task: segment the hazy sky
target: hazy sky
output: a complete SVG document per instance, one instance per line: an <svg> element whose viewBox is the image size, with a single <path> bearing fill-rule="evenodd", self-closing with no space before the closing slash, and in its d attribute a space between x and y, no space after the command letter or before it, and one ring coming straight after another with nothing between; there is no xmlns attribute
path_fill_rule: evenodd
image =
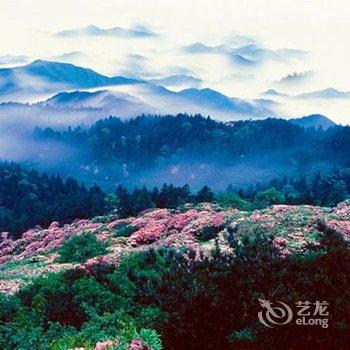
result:
<svg viewBox="0 0 350 350"><path fill-rule="evenodd" d="M0 64L14 64L25 59L8 56L27 56L27 61L39 58L65 61L90 67L100 72L111 75L118 74L140 76L144 78L160 78L174 74L187 74L203 80L203 86L212 87L229 95L248 98L256 97L266 89L273 88L288 94L295 94L332 87L342 90L350 90L350 47L348 38L350 31L350 3L345 0L251 0L247 1L219 0L176 0L147 0L0 0L0 29L1 33ZM157 35L152 37L134 38L130 37L71 35L62 37L53 34L61 31L82 27L94 25L104 29L119 27L128 29L143 26ZM247 65L232 61L229 51L251 43L263 50L261 62ZM346 111L350 109L348 101L334 101L334 106L321 102L321 111L331 114L340 121L347 121ZM183 47L199 42L211 47L211 53L185 53ZM309 76L298 84L285 84L283 78L296 73ZM300 114L307 110L318 112L316 106L309 104L301 107ZM304 50L291 52L277 51L283 49ZM293 104L293 108L299 108L301 104Z"/></svg>

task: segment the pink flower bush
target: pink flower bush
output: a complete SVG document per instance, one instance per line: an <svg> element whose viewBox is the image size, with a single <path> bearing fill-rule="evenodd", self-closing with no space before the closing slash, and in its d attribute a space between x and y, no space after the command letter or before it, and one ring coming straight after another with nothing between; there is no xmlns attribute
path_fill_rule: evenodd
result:
<svg viewBox="0 0 350 350"><path fill-rule="evenodd" d="M0 264L10 260L8 256L11 256L13 260L21 260L29 257L35 255L48 253L61 246L66 240L75 235L81 234L88 231L96 232L101 226L101 224L95 224L88 220L78 220L69 225L67 224L60 228L57 222L53 222L48 229L42 229L38 228L29 230L23 233L21 238L17 240L13 240L6 235L2 235L2 240L0 243Z"/></svg>
<svg viewBox="0 0 350 350"><path fill-rule="evenodd" d="M112 256L106 255L104 256L100 256L93 258L90 259L83 264L83 266L85 270L88 275L92 275L95 267L103 265L108 266L115 266L119 263L120 257L118 256Z"/></svg>
<svg viewBox="0 0 350 350"><path fill-rule="evenodd" d="M145 227L137 231L130 237L129 242L132 246L138 246L151 243L159 239L166 229L166 225L156 222L151 222Z"/></svg>
<svg viewBox="0 0 350 350"><path fill-rule="evenodd" d="M286 247L289 242L289 240L285 238L281 237L275 237L273 240L273 245L278 251L281 256L282 257L286 257L292 253L286 248Z"/></svg>
<svg viewBox="0 0 350 350"><path fill-rule="evenodd" d="M177 215L173 218L171 223L174 228L182 230L183 229L191 222L196 219L200 216L200 213L198 211L194 210L188 210L187 212L183 213Z"/></svg>
<svg viewBox="0 0 350 350"><path fill-rule="evenodd" d="M295 253L304 253L311 247L317 249L322 244L320 238L323 233L319 231L319 221L325 222L327 226L340 232L345 239L350 239L350 201L345 201L333 209L308 206L293 206L277 205L261 210L257 210L252 213L242 212L235 209L223 210L213 204L203 204L199 206L188 205L186 210L182 211L173 209L150 209L143 212L137 217L131 217L124 219L118 219L115 215L102 217L97 220L76 220L70 224L60 226L58 222L53 222L46 230L39 227L30 229L23 233L21 239L13 240L7 232L0 232L0 268L11 269L11 264L4 265L8 262L15 262L25 260L26 267L15 267L16 273L11 278L11 270L6 276L6 281L0 281L0 291L8 292L17 288L26 279L19 279L18 276L38 276L51 271L59 271L63 269L78 268L91 275L97 266L116 266L119 262L120 256L126 253L148 249L148 247L158 248L163 246L177 248L186 247L195 253L196 260L207 258L213 246L213 237L217 239L221 249L229 251L230 247L225 237L229 228L238 236L262 232L273 236L273 244L283 258ZM98 240L110 243L108 254L90 259L84 264L57 264L58 250L69 238L78 235L83 235L88 232L95 234ZM134 226L137 230L129 237L116 237L115 232L126 225ZM204 228L212 229L213 235L206 242L200 241ZM33 262L40 262L35 268Z"/></svg>
<svg viewBox="0 0 350 350"><path fill-rule="evenodd" d="M345 238L350 239L350 221L342 221L332 220L327 222L327 226L332 229L334 229L342 234Z"/></svg>
<svg viewBox="0 0 350 350"><path fill-rule="evenodd" d="M101 342L97 342L95 346L94 350L105 350L113 348L117 343L116 341L108 340L107 341Z"/></svg>
<svg viewBox="0 0 350 350"><path fill-rule="evenodd" d="M127 349L130 350L151 350L148 346L144 345L142 341L139 339L133 339L130 344L129 344Z"/></svg>
<svg viewBox="0 0 350 350"><path fill-rule="evenodd" d="M129 243L133 246L140 246L144 244L149 244L157 241L166 236L177 235L181 233L183 237L188 236L196 236L204 227L211 226L219 227L224 224L225 216L227 216L226 212L204 211L205 210L199 211L192 209L182 213L165 209L146 212L140 217L132 221L131 224L140 229L133 233L129 239ZM164 242L171 242L171 239L168 239Z"/></svg>
<svg viewBox="0 0 350 350"><path fill-rule="evenodd" d="M342 218L342 220L350 220L350 200L346 200L346 201L339 203L334 209L333 207L332 213L336 215L337 216Z"/></svg>

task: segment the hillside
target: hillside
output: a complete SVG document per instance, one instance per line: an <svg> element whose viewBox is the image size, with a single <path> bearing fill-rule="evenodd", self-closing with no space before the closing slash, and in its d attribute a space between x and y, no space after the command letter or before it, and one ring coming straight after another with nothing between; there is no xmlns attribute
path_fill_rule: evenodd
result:
<svg viewBox="0 0 350 350"><path fill-rule="evenodd" d="M65 153L60 154L55 165L51 163L51 152L41 151L42 156L40 162L43 168L55 166L55 171L65 172L68 166L69 173L89 184L95 182L110 190L110 184L121 183L128 186L146 185L150 187L168 182L178 185L188 184L197 188L208 185L217 190L224 190L229 182L243 186L258 181L267 181L273 177L336 167L342 168L350 166L348 150L350 142L350 128L339 126L325 130L314 128L305 128L285 120L272 118L255 121L238 121L225 123L197 115L180 114L161 116L142 116L128 120L122 120L118 118L110 118L98 121L90 127L70 128L66 130L44 129L36 129L33 135L36 143L54 142L70 149L77 154L76 158L67 162Z"/></svg>
<svg viewBox="0 0 350 350"><path fill-rule="evenodd" d="M15 237L27 229L34 226L39 225L46 227L54 220L64 223L71 222L75 217L87 218L104 213L106 206L104 199L105 195L98 186L94 186L87 188L79 183L71 177L64 180L57 174L49 176L48 174L39 172L35 170L22 167L18 164L12 163L0 162L0 231L6 231L11 233Z"/></svg>
<svg viewBox="0 0 350 350"><path fill-rule="evenodd" d="M329 128L338 125L325 116L318 114L312 114L314 115L305 116L300 118L290 119L291 122L297 125L308 128L308 127L317 128L315 129L320 128L325 130Z"/></svg>
<svg viewBox="0 0 350 350"><path fill-rule="evenodd" d="M267 228L272 236L282 258L293 254L305 254L310 247L321 249L322 231L320 223L339 232L346 240L350 240L350 202L344 202L331 209L321 207L276 205L249 213L234 208L226 210L219 206L211 203L191 204L185 205L185 210L167 209L152 209L142 212L139 216L120 219L115 215L96 217L90 220L76 220L72 223L60 226L58 222L52 222L48 229L34 228L24 232L21 239L12 240L6 233L2 233L0 248L1 280L0 291L12 293L38 276L67 269L89 269L95 264L106 262L117 266L123 255L155 248L167 247L180 248L185 246L194 250L199 257L202 253L209 256L217 238L221 249L226 250L231 248L226 236L233 229L240 236ZM72 237L83 236L89 233L95 235L98 241L110 243L105 254L98 257L68 264L59 262L59 248ZM20 271L14 267L22 265Z"/></svg>
<svg viewBox="0 0 350 350"><path fill-rule="evenodd" d="M25 93L29 96L33 94L47 93L56 91L57 92L66 89L87 88L123 84L131 84L136 82L136 80L122 77L108 77L98 73L90 69L77 66L71 64L41 60L37 60L27 65L10 68L0 68L0 91L3 96L21 93ZM13 101L11 98L6 101Z"/></svg>
<svg viewBox="0 0 350 350"><path fill-rule="evenodd" d="M146 344L163 344L170 349L226 348L235 344L256 346L272 338L275 346L287 347L304 344L299 332L312 338L322 334L320 341L326 348L330 344L338 344L341 349L348 339L347 328L338 328L339 321L346 327L349 323L349 315L346 311L349 292L344 284L349 277L350 202L344 202L333 208L277 205L250 213L231 208L227 209L204 203L197 206L188 205L180 210L158 209L145 211L138 216L123 219L113 216L96 217L92 220L77 220L71 224L60 227L56 221L47 229L34 228L25 232L20 240L13 241L4 232L0 237L0 290L8 296L0 296L1 305L0 318L7 329L7 334L1 338L0 343L5 350L7 344L27 346L29 337L32 344L51 344L51 349L77 347L87 349L109 349L114 344L140 343L138 349L149 349ZM257 325L258 298L270 300L327 300L332 306L331 324L319 334L316 328L281 327L274 330ZM212 334L205 319L224 321L222 329ZM22 331L18 326L33 311L38 317ZM146 337L152 329L156 329L152 337ZM246 338L241 338L240 331L247 332ZM225 314L227 307L235 312Z"/></svg>

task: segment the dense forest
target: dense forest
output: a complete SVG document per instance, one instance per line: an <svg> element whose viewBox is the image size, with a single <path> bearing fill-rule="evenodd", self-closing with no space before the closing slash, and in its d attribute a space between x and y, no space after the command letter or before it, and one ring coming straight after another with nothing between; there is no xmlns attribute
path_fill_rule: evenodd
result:
<svg viewBox="0 0 350 350"><path fill-rule="evenodd" d="M84 186L79 184L74 178L67 178L64 182L59 175L49 175L45 173L40 173L34 170L28 170L15 163L5 163L0 163L0 231L8 231L15 234L23 233L26 229L39 225L45 227L55 220L61 223L69 222L76 218L86 218L104 213L105 209L105 195L101 189L97 186L93 186L88 189Z"/></svg>
<svg viewBox="0 0 350 350"><path fill-rule="evenodd" d="M26 136L41 145L46 145L34 162L27 162L25 167L4 162L0 164L0 231L8 231L16 235L35 225L47 226L53 221L65 223L77 218L87 218L110 212L116 212L123 217L134 215L147 208L174 208L189 202L214 201L224 206L234 206L244 210L260 209L274 203L323 205L331 206L347 198L350 192L350 160L348 150L350 146L350 127L333 126L328 129L298 126L293 122L280 119L253 120L222 123L199 115L191 116L181 114L176 116L145 116L123 121L114 117L98 121L90 127L80 127L58 130L37 128ZM33 169L47 170L47 172L39 172Z"/></svg>
<svg viewBox="0 0 350 350"><path fill-rule="evenodd" d="M226 191L215 192L208 186L204 186L198 191L192 193L189 185L177 186L170 184L165 184L159 188L148 189L144 186L129 189L121 184L111 193L104 192L99 186L94 185L88 189L69 176L64 182L59 175L50 175L33 170L28 170L15 163L0 163L0 231L8 231L17 236L27 229L39 225L46 228L53 220L63 224L78 218L89 218L104 214L113 213L122 217L135 216L145 209L154 208L176 208L188 203L214 202L224 207L235 207L242 210L250 211L264 208L273 204L306 204L326 206L333 206L347 198L350 193L350 169L334 170L322 173L318 172L309 176L283 177L274 179L265 183L258 183L240 188L228 184Z"/></svg>
<svg viewBox="0 0 350 350"><path fill-rule="evenodd" d="M64 130L42 129L38 128L30 135L39 143L52 142L70 149L69 165L63 160L59 163L60 171L74 176L88 183L96 182L106 189L112 190L111 185L122 183L128 186L142 185L153 186L168 182L179 184L188 183L193 186L209 185L216 190L222 190L231 180L241 184L259 180L267 180L280 175L290 175L322 169L329 169L334 166L341 168L350 166L349 150L350 144L350 127L336 126L327 129L317 128L305 128L288 121L280 119L251 120L223 123L198 115L192 116L182 114L175 116L141 116L135 119L123 120L113 117L99 121L89 127L77 127ZM51 154L43 154L41 164L44 169L49 162Z"/></svg>
<svg viewBox="0 0 350 350"><path fill-rule="evenodd" d="M318 172L307 177L304 175L293 177L288 177L276 178L266 183L260 183L252 184L243 188L238 188L230 184L225 191L213 192L207 185L195 193L191 193L190 187L187 185L180 187L164 184L160 189L156 187L150 190L145 187L130 190L120 185L115 192L114 197L117 204L119 216L126 217L132 215L136 215L141 211L147 208L176 208L187 203L214 202L224 207L233 207L243 210L249 211L266 208L268 206L274 204L285 204L296 205L303 204L325 206L333 206L349 197L350 191L350 169L344 169L342 170L335 169L324 173ZM114 195L108 197L110 201Z"/></svg>
<svg viewBox="0 0 350 350"><path fill-rule="evenodd" d="M87 128L80 127L72 128L62 131L56 131L50 128L42 129L36 128L33 135L38 139L51 139L74 145L79 149L88 151L92 158L101 162L116 160L126 163L135 162L141 166L152 165L167 157L192 156L201 156L208 159L224 161L231 161L241 157L254 157L258 154L269 155L272 151L277 159L284 159L291 156L290 161L303 153L304 157L298 161L319 161L325 158L338 162L349 164L350 160L347 150L350 145L350 127L335 126L326 130L319 128L303 128L291 122L281 119L248 120L225 123L216 121L209 117L205 118L199 115L192 116L180 114L176 116L141 116L135 119L123 120L113 117L99 121Z"/></svg>

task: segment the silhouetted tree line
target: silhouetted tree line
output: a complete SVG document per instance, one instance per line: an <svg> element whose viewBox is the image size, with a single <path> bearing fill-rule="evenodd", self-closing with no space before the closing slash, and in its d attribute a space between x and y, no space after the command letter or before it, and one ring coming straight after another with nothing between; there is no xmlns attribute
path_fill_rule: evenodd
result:
<svg viewBox="0 0 350 350"><path fill-rule="evenodd" d="M116 200L116 205L119 215L123 217L132 216L136 215L143 210L154 207L161 208L176 208L186 203L190 203L213 202L215 197L211 189L207 186L205 186L195 194L192 194L188 185L177 187L172 185L164 184L161 188L155 187L151 190L149 190L145 187L140 188L136 188L131 191L120 185L115 192Z"/></svg>
<svg viewBox="0 0 350 350"><path fill-rule="evenodd" d="M165 183L161 188L155 187L149 190L145 187L129 189L119 184L114 193L107 194L97 185L87 188L76 180L70 177L63 181L59 175L50 175L33 170L28 170L15 163L0 163L0 231L9 231L17 237L26 230L37 225L46 227L53 221L58 221L62 224L78 218L88 218L113 212L117 212L121 217L134 216L146 209L153 208L176 208L188 203L215 202L225 207L234 207L244 210L252 210L264 208L272 204L306 204L326 206L333 206L349 197L350 191L350 169L346 168L341 170L337 169L323 173L319 172L309 175L276 178L265 184L260 183L243 188L238 188L230 184L225 192L215 193L206 185L196 193L192 193L188 185L180 186Z"/></svg>
<svg viewBox="0 0 350 350"><path fill-rule="evenodd" d="M282 177L273 179L267 183L261 183L253 184L244 188L236 187L232 184L227 187L226 191L214 194L210 187L206 186L193 195L188 184L180 187L164 184L161 189L156 188L149 190L145 187L130 190L120 185L113 196L108 198L111 204L114 198L114 205L117 209L118 213L123 217L136 215L141 211L146 209L155 207L160 208L176 208L186 203L215 202L225 207L235 207L242 210L252 210L261 209L273 204L284 204L293 205L304 204L324 206L334 206L338 203L346 199L350 196L350 169L334 169L325 173L317 172L313 174L290 177Z"/></svg>
<svg viewBox="0 0 350 350"><path fill-rule="evenodd" d="M350 168L339 169L335 168L329 171L323 172L318 171L307 175L300 175L292 177L287 176L276 178L264 184L260 183L251 185L244 189L235 190L232 184L228 186L226 193L236 193L241 198L251 202L260 197L264 197L264 193L270 194L274 198L273 201L293 205L304 204L324 206L333 206L349 197L350 193ZM262 202L267 201L269 199L263 198ZM264 205L264 203L259 203L259 206Z"/></svg>
<svg viewBox="0 0 350 350"><path fill-rule="evenodd" d="M180 187L165 184L161 189L155 188L149 191L145 188L136 188L130 191L120 185L113 194L108 195L97 185L87 188L71 177L63 181L59 175L50 175L33 170L28 170L15 163L2 162L0 166L0 232L10 232L17 237L26 230L37 225L46 227L53 221L58 221L62 224L78 219L89 218L107 213L113 210L117 210L119 215L124 217L138 214L142 210L153 207L166 208L175 208L187 202L196 202L213 201L214 195L210 188L206 186L196 194L192 195L188 185Z"/></svg>
<svg viewBox="0 0 350 350"><path fill-rule="evenodd" d="M15 236L29 228L39 225L45 227L53 221L58 221L61 223L69 222L76 218L88 218L92 216L103 214L105 211L105 194L99 187L95 185L87 189L84 185L80 185L76 180L70 177L63 181L59 175L50 175L33 170L26 170L16 163L0 163L0 231L8 231L15 235Z"/></svg>

